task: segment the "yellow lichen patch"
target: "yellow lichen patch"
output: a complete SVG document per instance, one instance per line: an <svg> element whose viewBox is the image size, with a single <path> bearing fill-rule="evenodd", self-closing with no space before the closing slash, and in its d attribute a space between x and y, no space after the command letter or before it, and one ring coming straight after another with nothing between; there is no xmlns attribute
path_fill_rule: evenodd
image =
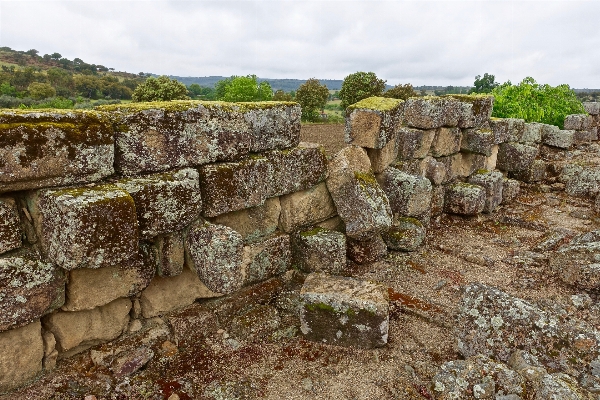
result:
<svg viewBox="0 0 600 400"><path fill-rule="evenodd" d="M404 102L403 100L390 98L378 97L369 97L349 106L348 111L356 109L366 109L380 111L390 111L402 105Z"/></svg>
<svg viewBox="0 0 600 400"><path fill-rule="evenodd" d="M299 103L291 102L244 102L236 103L217 101L185 100L174 100L176 101L146 102L98 106L96 109L102 111L114 111L123 112L128 114L148 110L181 111L185 111L202 106L207 109L218 109L224 111L235 112L239 112L243 113L252 110L268 109L280 107L295 106Z"/></svg>

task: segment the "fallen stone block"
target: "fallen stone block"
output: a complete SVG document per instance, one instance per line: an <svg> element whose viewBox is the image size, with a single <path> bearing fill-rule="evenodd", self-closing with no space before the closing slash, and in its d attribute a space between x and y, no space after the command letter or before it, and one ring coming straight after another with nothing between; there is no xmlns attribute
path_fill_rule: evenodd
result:
<svg viewBox="0 0 600 400"><path fill-rule="evenodd" d="M520 142L524 144L540 144L542 140L542 132L544 124L536 123L525 123L524 128L523 135Z"/></svg>
<svg viewBox="0 0 600 400"><path fill-rule="evenodd" d="M264 156L268 159L272 166L271 182L268 185L268 190L267 197L273 197L308 189L321 182L327 178L327 159L324 148L318 144L309 143L303 142L297 147L285 150L278 150L264 153Z"/></svg>
<svg viewBox="0 0 600 400"><path fill-rule="evenodd" d="M374 173L380 173L391 164L398 158L399 151L399 147L398 134L395 140L389 141L383 148L379 149L374 149L366 148L367 154L370 160L372 168Z"/></svg>
<svg viewBox="0 0 600 400"><path fill-rule="evenodd" d="M359 147L351 146L343 149L331 158L329 166L329 177L326 182L336 207L338 215L343 219L346 226L346 235L358 239L369 237L388 228L391 224L392 216L388 199L372 173L369 159L365 151Z"/></svg>
<svg viewBox="0 0 600 400"><path fill-rule="evenodd" d="M486 191L482 187L477 185L459 182L448 186L446 189L444 201L444 212L449 213L471 216L483 212L486 202Z"/></svg>
<svg viewBox="0 0 600 400"><path fill-rule="evenodd" d="M156 272L158 276L165 277L171 277L179 275L183 270L185 262L185 242L183 232L177 232L170 235L158 236L153 243L156 250Z"/></svg>
<svg viewBox="0 0 600 400"><path fill-rule="evenodd" d="M42 360L44 356L44 347L42 337L42 329L39 320L38 320L22 327L6 331L0 333L0 393L5 393L29 382L42 372Z"/></svg>
<svg viewBox="0 0 600 400"><path fill-rule="evenodd" d="M9 197L0 197L0 254L21 247L22 243L21 237L22 233L20 223L19 216L16 203L14 199Z"/></svg>
<svg viewBox="0 0 600 400"><path fill-rule="evenodd" d="M397 130L402 120L404 100L380 97L370 97L349 106L346 111L348 115L346 119L345 136L346 142L357 146L375 149L380 149L390 142L395 140Z"/></svg>
<svg viewBox="0 0 600 400"><path fill-rule="evenodd" d="M65 277L63 271L50 263L41 261L35 254L23 254L0 259L0 332L24 326L38 319L42 316L62 306L65 300Z"/></svg>
<svg viewBox="0 0 600 400"><path fill-rule="evenodd" d="M0 193L5 192L81 183L95 182L113 173L114 151L113 129L105 114L94 111L72 110L33 111L28 110L3 110L0 114L0 175Z"/></svg>
<svg viewBox="0 0 600 400"><path fill-rule="evenodd" d="M600 191L600 168L586 168L581 170L581 172L574 174L573 177L566 182L565 191L572 196L584 196L595 197Z"/></svg>
<svg viewBox="0 0 600 400"><path fill-rule="evenodd" d="M485 189L485 204L483 212L488 213L492 212L501 204L503 197L503 192L504 176L498 171L479 170L469 178L469 183L480 186Z"/></svg>
<svg viewBox="0 0 600 400"><path fill-rule="evenodd" d="M365 240L357 240L350 238L347 239L347 257L358 264L370 264L379 261L387 255L387 246L381 235L375 235L370 238Z"/></svg>
<svg viewBox="0 0 600 400"><path fill-rule="evenodd" d="M459 128L478 128L482 127L490 121L493 107L494 97L490 95L473 95L454 94L445 96L455 99L461 103L458 124Z"/></svg>
<svg viewBox="0 0 600 400"><path fill-rule="evenodd" d="M542 182L546 177L546 163L542 160L535 160L526 170L514 171L509 174L512 178L525 182L529 183Z"/></svg>
<svg viewBox="0 0 600 400"><path fill-rule="evenodd" d="M502 200L501 204L507 204L513 201L519 195L520 191L520 181L512 179L504 178L503 183Z"/></svg>
<svg viewBox="0 0 600 400"><path fill-rule="evenodd" d="M568 149L573 145L575 132L571 130L561 130L557 127L552 125L547 125L545 124L542 129L542 143L546 145L562 149Z"/></svg>
<svg viewBox="0 0 600 400"><path fill-rule="evenodd" d="M217 293L228 294L238 290L244 285L244 275L242 267L243 245L243 240L240 234L225 226L199 221L191 227L186 238L186 250L190 264L202 282L212 291Z"/></svg>
<svg viewBox="0 0 600 400"><path fill-rule="evenodd" d="M266 239L244 246L243 250L242 265L242 273L244 277L243 285L248 285L256 283L284 273L291 267L291 261L292 257L291 252L290 239L289 235L285 234L277 233Z"/></svg>
<svg viewBox="0 0 600 400"><path fill-rule="evenodd" d="M583 105L586 112L591 115L596 115L600 114L600 103L596 102L583 102Z"/></svg>
<svg viewBox="0 0 600 400"><path fill-rule="evenodd" d="M503 171L508 171L506 172L525 170L533 163L539 152L538 146L527 145L519 143L507 142L499 145L497 160L497 168Z"/></svg>
<svg viewBox="0 0 600 400"><path fill-rule="evenodd" d="M442 127L437 129L436 130L436 134L430 148L430 154L435 157L440 157L454 154L460 152L462 134L460 129L455 127L454 128Z"/></svg>
<svg viewBox="0 0 600 400"><path fill-rule="evenodd" d="M585 130L589 129L592 125L592 117L587 114L573 114L565 116L564 122L564 130Z"/></svg>
<svg viewBox="0 0 600 400"><path fill-rule="evenodd" d="M269 185L272 180L273 169L271 163L264 157L257 156L239 162L231 163L221 163L205 165L200 168L200 185L204 207L203 214L207 217L214 217L220 214L252 207L263 204L268 196L269 192Z"/></svg>
<svg viewBox="0 0 600 400"><path fill-rule="evenodd" d="M292 237L292 262L294 266L305 272L324 272L336 275L340 274L346 266L346 236L342 233L318 227L317 227L312 229L296 233Z"/></svg>
<svg viewBox="0 0 600 400"><path fill-rule="evenodd" d="M366 348L383 347L388 341L389 311L388 294L386 288L379 284L348 278L332 276L322 273L312 273L306 279L300 293L301 300L303 304L300 315L301 331L306 339L330 344Z"/></svg>
<svg viewBox="0 0 600 400"><path fill-rule="evenodd" d="M398 132L398 158L402 160L407 160L415 158L422 158L426 157L436 136L437 129L424 130L405 127L401 127Z"/></svg>
<svg viewBox="0 0 600 400"><path fill-rule="evenodd" d="M592 243L571 244L562 247L550 257L550 269L555 272L563 282L585 290L595 289L600 287L600 242L590 242Z"/></svg>
<svg viewBox="0 0 600 400"><path fill-rule="evenodd" d="M138 250L138 237L137 218L134 201L127 192L113 185L100 185L91 187L56 189L45 189L34 192L28 199L28 206L35 223L37 234L44 252L53 263L67 270L79 268L98 268L117 264L133 257Z"/></svg>
<svg viewBox="0 0 600 400"><path fill-rule="evenodd" d="M273 197L266 200L264 204L249 208L219 215L211 220L216 224L228 226L240 234L246 242L250 242L258 240L271 234L277 229L279 222L281 211L281 205L279 197ZM330 197L328 202L332 203ZM320 184L325 187L324 183ZM335 207L333 212L335 213Z"/></svg>
<svg viewBox="0 0 600 400"><path fill-rule="evenodd" d="M388 168L381 174L377 178L383 190L387 196L391 209L394 214L398 214L415 217L422 215L430 208L432 187L431 182L425 178L408 174L394 168Z"/></svg>
<svg viewBox="0 0 600 400"><path fill-rule="evenodd" d="M197 170L190 168L135 178L126 178L115 182L116 186L128 192L134 200L141 238L146 239L180 230L197 218L202 208L201 194L199 184L199 176Z"/></svg>
<svg viewBox="0 0 600 400"><path fill-rule="evenodd" d="M395 218L393 226L386 232L382 233L382 237L389 249L402 251L414 251L420 246L426 235L426 229L420 221L414 218L406 217Z"/></svg>
<svg viewBox="0 0 600 400"><path fill-rule="evenodd" d="M459 177L465 178L471 175L478 170L484 169L487 161L487 157L482 154L464 152L460 158L460 168L457 173Z"/></svg>
<svg viewBox="0 0 600 400"><path fill-rule="evenodd" d="M336 207L328 189L324 182L306 190L286 195L280 197L281 214L279 220L279 226L282 231L289 233L301 228L311 226L337 215Z"/></svg>
<svg viewBox="0 0 600 400"><path fill-rule="evenodd" d="M488 157L492 155L492 149L494 145L494 135L491 130L483 129L465 129L462 133L462 139L460 143L460 150L464 152L469 152L482 154Z"/></svg>

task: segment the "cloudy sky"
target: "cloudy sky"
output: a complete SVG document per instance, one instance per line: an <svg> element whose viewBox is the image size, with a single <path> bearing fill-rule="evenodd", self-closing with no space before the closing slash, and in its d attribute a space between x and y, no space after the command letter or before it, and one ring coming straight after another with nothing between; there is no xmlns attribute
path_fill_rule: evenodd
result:
<svg viewBox="0 0 600 400"><path fill-rule="evenodd" d="M518 82L528 75L540 82L554 85L566 83L576 88L600 88L600 1L255 1L0 1L0 45L19 50L38 49L40 54L57 52L70 59L78 57L89 63L103 64L116 70L185 76L234 75L256 74L260 77L305 79L310 77L340 79L355 71L373 71L390 84L409 83L416 85L472 85L475 75L487 72L496 75L496 80Z"/></svg>

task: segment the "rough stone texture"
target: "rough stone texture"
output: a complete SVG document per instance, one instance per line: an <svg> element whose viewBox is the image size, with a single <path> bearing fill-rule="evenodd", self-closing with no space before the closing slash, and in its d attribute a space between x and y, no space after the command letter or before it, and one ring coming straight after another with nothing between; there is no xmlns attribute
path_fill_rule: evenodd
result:
<svg viewBox="0 0 600 400"><path fill-rule="evenodd" d="M538 154L539 150L537 146L528 145L511 142L499 144L497 160L497 168L506 172L525 170L532 164Z"/></svg>
<svg viewBox="0 0 600 400"><path fill-rule="evenodd" d="M292 236L292 262L294 266L305 272L326 272L334 275L338 275L343 271L346 266L346 236L342 233L322 228L318 227L297 233Z"/></svg>
<svg viewBox="0 0 600 400"><path fill-rule="evenodd" d="M486 202L486 190L480 186L466 183L458 183L450 185L446 189L444 203L444 211L447 213L466 215L475 215L483 212Z"/></svg>
<svg viewBox="0 0 600 400"><path fill-rule="evenodd" d="M526 170L510 172L510 176L518 180L529 183L539 182L544 180L546 176L546 163L542 160L535 160Z"/></svg>
<svg viewBox="0 0 600 400"><path fill-rule="evenodd" d="M594 211L597 213L595 214L600 214L600 193L598 196L597 194L594 204Z"/></svg>
<svg viewBox="0 0 600 400"><path fill-rule="evenodd" d="M396 131L402 120L403 109L404 101L396 99L379 97L370 97L348 107L347 113L345 132L345 138L346 142L357 146L374 149L382 149L387 143L396 140Z"/></svg>
<svg viewBox="0 0 600 400"><path fill-rule="evenodd" d="M212 222L230 227L241 235L245 241L250 242L255 241L272 233L277 229L281 212L281 206L279 197L274 197L266 200L264 204L257 206L220 215L212 219ZM326 187L323 182L322 187ZM290 195L287 199L295 195ZM333 201L329 198L330 203Z"/></svg>
<svg viewBox="0 0 600 400"><path fill-rule="evenodd" d="M586 130L578 130L574 131L573 138L573 144L577 145L586 143L590 143L590 142L598 139L597 136L597 129L595 126L594 128L590 128Z"/></svg>
<svg viewBox="0 0 600 400"><path fill-rule="evenodd" d="M212 224L200 221L192 226L186 238L186 253L190 257L186 257L202 282L212 291L217 293L228 294L240 289L244 283L244 275L242 267L243 240L240 234L225 226Z"/></svg>
<svg viewBox="0 0 600 400"><path fill-rule="evenodd" d="M433 185L439 185L443 183L446 179L446 175L447 171L446 166L442 163L433 158L427 157L429 158L424 159L425 165L425 177L430 180Z"/></svg>
<svg viewBox="0 0 600 400"><path fill-rule="evenodd" d="M450 156L436 158L436 162L437 161L443 164L446 170L445 178L443 183L454 181L458 177L463 175L463 165L462 161L463 155L462 153L458 153Z"/></svg>
<svg viewBox="0 0 600 400"><path fill-rule="evenodd" d="M492 170L496 169L498 152L499 150L499 145L494 145L492 148L490 157L486 157L484 168L484 169L491 170Z"/></svg>
<svg viewBox="0 0 600 400"><path fill-rule="evenodd" d="M68 110L69 111L55 110L49 112L14 110L5 110L0 113L0 193L4 192L97 181L113 173L114 149L113 131L106 115L92 111Z"/></svg>
<svg viewBox="0 0 600 400"><path fill-rule="evenodd" d="M367 148L366 151L371 163L372 168L374 173L380 173L391 164L395 161L398 156L399 152L399 145L398 134L395 140L389 141L383 148L379 149L373 149Z"/></svg>
<svg viewBox="0 0 600 400"><path fill-rule="evenodd" d="M217 215L260 205L264 203L270 190L269 185L272 179L273 168L271 163L266 158L256 156L237 163L222 163L206 165L200 168L200 185L204 207L203 214L208 217L213 217Z"/></svg>
<svg viewBox="0 0 600 400"><path fill-rule="evenodd" d="M459 122L460 114L462 110L461 106L452 98L446 98L430 96L424 97L415 97L407 99L404 108L404 122L411 127L423 129L432 129L439 128L443 126L457 126Z"/></svg>
<svg viewBox="0 0 600 400"><path fill-rule="evenodd" d="M600 168L586 168L577 173L570 179L566 183L565 191L570 195L575 196L584 196L595 197L600 191Z"/></svg>
<svg viewBox="0 0 600 400"><path fill-rule="evenodd" d="M220 295L213 292L202 283L195 272L186 267L183 270L180 275L173 277L155 277L150 283L147 288L142 291L140 298L141 313L144 318L150 318L167 313L176 309L190 305L197 299L215 297Z"/></svg>
<svg viewBox="0 0 600 400"><path fill-rule="evenodd" d="M483 211L486 213L491 213L501 204L503 197L503 192L504 176L499 171L479 171L469 178L469 183L483 187L485 190L485 206Z"/></svg>
<svg viewBox="0 0 600 400"><path fill-rule="evenodd" d="M600 240L595 242L570 244L562 247L550 257L550 268L559 276L561 280L568 284L573 285L586 290L600 288Z"/></svg>
<svg viewBox="0 0 600 400"><path fill-rule="evenodd" d="M15 200L9 197L0 197L0 254L21 247L22 243L21 238L21 232L19 216Z"/></svg>
<svg viewBox="0 0 600 400"><path fill-rule="evenodd" d="M389 313L388 294L386 288L379 284L347 278L333 276L322 273L312 273L306 279L300 293L301 300L303 304L300 316L301 330L305 338L316 341L345 346L352 346L364 348L380 347L386 345L388 337Z"/></svg>
<svg viewBox="0 0 600 400"><path fill-rule="evenodd" d="M287 150L269 152L264 154L272 165L272 171L271 180L268 186L268 190L267 197L273 197L308 189L319 183L327 178L327 158L323 147L319 144L307 143L301 143L298 147Z"/></svg>
<svg viewBox="0 0 600 400"><path fill-rule="evenodd" d="M429 152L435 157L440 157L450 155L460 151L462 134L460 129L456 127L452 128L443 127L436 129L436 133Z"/></svg>
<svg viewBox="0 0 600 400"><path fill-rule="evenodd" d="M378 234L364 240L357 240L350 238L347 239L347 257L358 264L370 264L379 261L387 255L387 246L382 237Z"/></svg>
<svg viewBox="0 0 600 400"><path fill-rule="evenodd" d="M392 216L388 199L371 171L369 158L364 150L358 147L352 146L343 149L332 157L329 166L329 176L326 183L337 209L337 213L344 220L347 235L356 239L365 238L389 228Z"/></svg>
<svg viewBox="0 0 600 400"><path fill-rule="evenodd" d="M23 254L0 259L0 332L9 329L13 329L28 324L62 305L65 299L65 277L63 271L50 263L40 261L35 254Z"/></svg>
<svg viewBox="0 0 600 400"><path fill-rule="evenodd" d="M498 144L506 142L522 142L525 126L524 120L512 118L492 118L490 121L490 125L493 136L493 144Z"/></svg>
<svg viewBox="0 0 600 400"><path fill-rule="evenodd" d="M432 187L431 183L428 179L418 176L408 174L392 167L390 167L381 174L377 176L379 182L389 201L392 213L415 217L422 215L430 208Z"/></svg>
<svg viewBox="0 0 600 400"><path fill-rule="evenodd" d="M587 114L574 114L570 115L567 115L564 120L564 130L585 130L589 129L592 125L592 117Z"/></svg>
<svg viewBox="0 0 600 400"><path fill-rule="evenodd" d="M157 237L154 242L154 246L156 250L156 274L162 277L171 277L179 275L183 269L185 261L185 242L183 232L176 232L176 233L169 235Z"/></svg>
<svg viewBox="0 0 600 400"><path fill-rule="evenodd" d="M492 357L498 361L507 362L514 351L520 349L535 355L541 364L552 370L565 372L575 377L591 372L596 358L600 353L600 332L582 322L574 322L561 318L557 315L544 311L521 299L513 297L495 288L476 283L467 286L458 309L456 325L458 340L458 351L465 357L482 354Z"/></svg>
<svg viewBox="0 0 600 400"><path fill-rule="evenodd" d="M411 175L420 176L424 176L426 173L426 169L429 161L431 157L427 157L423 159L419 159L401 160L396 162L391 165L391 167Z"/></svg>
<svg viewBox="0 0 600 400"><path fill-rule="evenodd" d="M573 144L574 140L574 131L570 130L561 130L557 127L552 125L547 125L545 124L542 129L542 140L543 144L550 146L555 147L562 149L566 149L570 148Z"/></svg>
<svg viewBox="0 0 600 400"><path fill-rule="evenodd" d="M345 225L342 219L338 216L333 217L326 220L316 224L316 226L325 229L331 230L342 233L345 233Z"/></svg>
<svg viewBox="0 0 600 400"><path fill-rule="evenodd" d="M115 185L129 193L134 200L141 238L145 239L180 230L190 223L200 214L202 206L198 172L190 167L176 171L167 172L136 178L128 178L117 181Z"/></svg>
<svg viewBox="0 0 600 400"><path fill-rule="evenodd" d="M53 334L47 331L43 331L42 335L44 350L44 357L42 361L42 365L44 370L49 371L55 368L58 357L58 352L56 349L56 341Z"/></svg>
<svg viewBox="0 0 600 400"><path fill-rule="evenodd" d="M445 186L433 186L432 191L431 209L430 212L431 216L434 217L441 215L444 211Z"/></svg>
<svg viewBox="0 0 600 400"><path fill-rule="evenodd" d="M276 102L254 103L232 103L189 101L172 101L170 102L104 106L100 108L111 113L116 118L115 125L116 167L119 172L129 175L145 172L155 172L190 166L197 166L218 160L229 161L238 159L251 152L289 148L297 145L299 141L300 121L300 107L294 103Z"/></svg>
<svg viewBox="0 0 600 400"><path fill-rule="evenodd" d="M423 158L427 155L436 136L436 129L423 130L406 127L401 127L398 132L398 158L401 159L406 160L414 158Z"/></svg>
<svg viewBox="0 0 600 400"><path fill-rule="evenodd" d="M494 135L491 130L483 129L464 129L462 135L462 139L460 145L460 150L462 151L483 154L488 157L492 155L492 149L494 145Z"/></svg>
<svg viewBox="0 0 600 400"><path fill-rule="evenodd" d="M501 204L507 204L511 202L519 195L520 189L520 182L517 180L504 178L503 182L502 199Z"/></svg>
<svg viewBox="0 0 600 400"><path fill-rule="evenodd" d="M44 348L41 331L41 325L39 320L22 327L0 333L0 394L12 390L34 378L42 371L42 361L44 354Z"/></svg>
<svg viewBox="0 0 600 400"><path fill-rule="evenodd" d="M461 128L470 128L474 127L478 128L483 126L489 122L493 108L494 97L490 95L465 95L458 94L446 96L459 101L461 104L458 125Z"/></svg>
<svg viewBox="0 0 600 400"><path fill-rule="evenodd" d="M129 322L129 314L132 304L128 298L120 298L106 305L90 310L71 312L57 312L46 316L43 320L44 328L52 332L56 339L57 349L62 352L61 356L68 357L94 345L114 339L123 333Z"/></svg>
<svg viewBox="0 0 600 400"><path fill-rule="evenodd" d="M290 237L286 234L277 233L264 240L244 246L243 251L242 266L243 284L248 285L259 282L284 273L291 267L291 254Z"/></svg>
<svg viewBox="0 0 600 400"><path fill-rule="evenodd" d="M525 123L524 128L523 134L520 142L526 144L537 144L541 143L542 139L542 132L544 124L536 123Z"/></svg>
<svg viewBox="0 0 600 400"><path fill-rule="evenodd" d="M458 176L464 178L469 176L476 171L484 168L488 158L484 155L475 153L470 153L462 153L462 156L460 158L460 168L458 172Z"/></svg>
<svg viewBox="0 0 600 400"><path fill-rule="evenodd" d="M591 115L596 115L600 114L600 103L596 102L584 102L583 105L586 112Z"/></svg>
<svg viewBox="0 0 600 400"><path fill-rule="evenodd" d="M45 253L51 261L67 270L78 268L98 268L117 264L134 256L138 249L138 238L137 219L134 201L127 192L113 185L102 185L90 187L58 189L47 189L34 192L28 199L28 205L36 227L38 237Z"/></svg>
<svg viewBox="0 0 600 400"><path fill-rule="evenodd" d="M325 183L321 183L311 188L303 191L281 196L280 200L281 214L279 220L279 228L285 232L290 233L298 229L318 223L335 216L337 212L334 202Z"/></svg>
<svg viewBox="0 0 600 400"><path fill-rule="evenodd" d="M414 218L404 217L396 218L393 225L388 231L383 233L382 236L388 248L393 250L408 251L414 251L420 246L426 235L426 229L420 221Z"/></svg>

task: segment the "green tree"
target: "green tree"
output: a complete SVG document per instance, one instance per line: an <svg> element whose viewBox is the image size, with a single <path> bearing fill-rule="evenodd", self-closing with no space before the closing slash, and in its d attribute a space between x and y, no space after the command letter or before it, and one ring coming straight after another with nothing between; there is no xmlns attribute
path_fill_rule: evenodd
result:
<svg viewBox="0 0 600 400"><path fill-rule="evenodd" d="M31 49L27 51L24 53L32 56L37 56L39 52L39 51L35 49Z"/></svg>
<svg viewBox="0 0 600 400"><path fill-rule="evenodd" d="M217 95L217 99L230 102L268 101L272 99L273 93L270 84L265 81L259 83L256 75L248 75L246 76L233 76L224 80L217 82L215 89Z"/></svg>
<svg viewBox="0 0 600 400"><path fill-rule="evenodd" d="M476 75L474 83L474 87L471 91L471 93L491 93L494 88L498 87L499 84L495 82L495 75L487 74L489 73L484 73L484 76Z"/></svg>
<svg viewBox="0 0 600 400"><path fill-rule="evenodd" d="M411 84L399 84L388 90L384 93L384 97L386 97L405 100L411 97L417 97L418 95Z"/></svg>
<svg viewBox="0 0 600 400"><path fill-rule="evenodd" d="M516 86L509 81L495 88L492 93L495 99L492 116L502 118L520 118L528 122L538 122L555 125L563 129L565 116L570 114L585 113L584 108L573 90L565 84L554 87L546 84L539 84L529 76Z"/></svg>
<svg viewBox="0 0 600 400"><path fill-rule="evenodd" d="M275 92L272 100L277 101L293 101L293 98L291 94L289 93L284 92L284 91L280 89L276 91Z"/></svg>
<svg viewBox="0 0 600 400"><path fill-rule="evenodd" d="M16 89L7 82L2 82L4 83L0 84L0 94L5 95L12 96L16 96L17 92Z"/></svg>
<svg viewBox="0 0 600 400"><path fill-rule="evenodd" d="M189 99L187 87L178 81L163 75L157 78L149 77L144 83L137 86L132 95L132 100L135 102L150 101L169 101L174 100Z"/></svg>
<svg viewBox="0 0 600 400"><path fill-rule="evenodd" d="M62 57L63 56L59 53L55 52L52 55L51 53L51 57L53 60L57 60L57 61L61 59Z"/></svg>
<svg viewBox="0 0 600 400"><path fill-rule="evenodd" d="M385 88L386 81L378 78L374 72L357 72L349 75L344 80L339 95L341 102L341 107L345 109L350 105L355 103L363 99L374 96L381 96Z"/></svg>
<svg viewBox="0 0 600 400"><path fill-rule="evenodd" d="M196 98L201 95L202 91L202 87L198 84L197 83L193 83L187 87L188 91L189 94L191 98Z"/></svg>
<svg viewBox="0 0 600 400"><path fill-rule="evenodd" d="M28 87L29 96L34 99L39 100L56 96L56 91L49 83L32 82Z"/></svg>
<svg viewBox="0 0 600 400"><path fill-rule="evenodd" d="M329 95L329 91L326 85L321 85L319 79L311 78L299 87L296 93L296 101L301 104L302 113L301 120L310 121L315 121L319 119L319 110L323 110L327 102Z"/></svg>

